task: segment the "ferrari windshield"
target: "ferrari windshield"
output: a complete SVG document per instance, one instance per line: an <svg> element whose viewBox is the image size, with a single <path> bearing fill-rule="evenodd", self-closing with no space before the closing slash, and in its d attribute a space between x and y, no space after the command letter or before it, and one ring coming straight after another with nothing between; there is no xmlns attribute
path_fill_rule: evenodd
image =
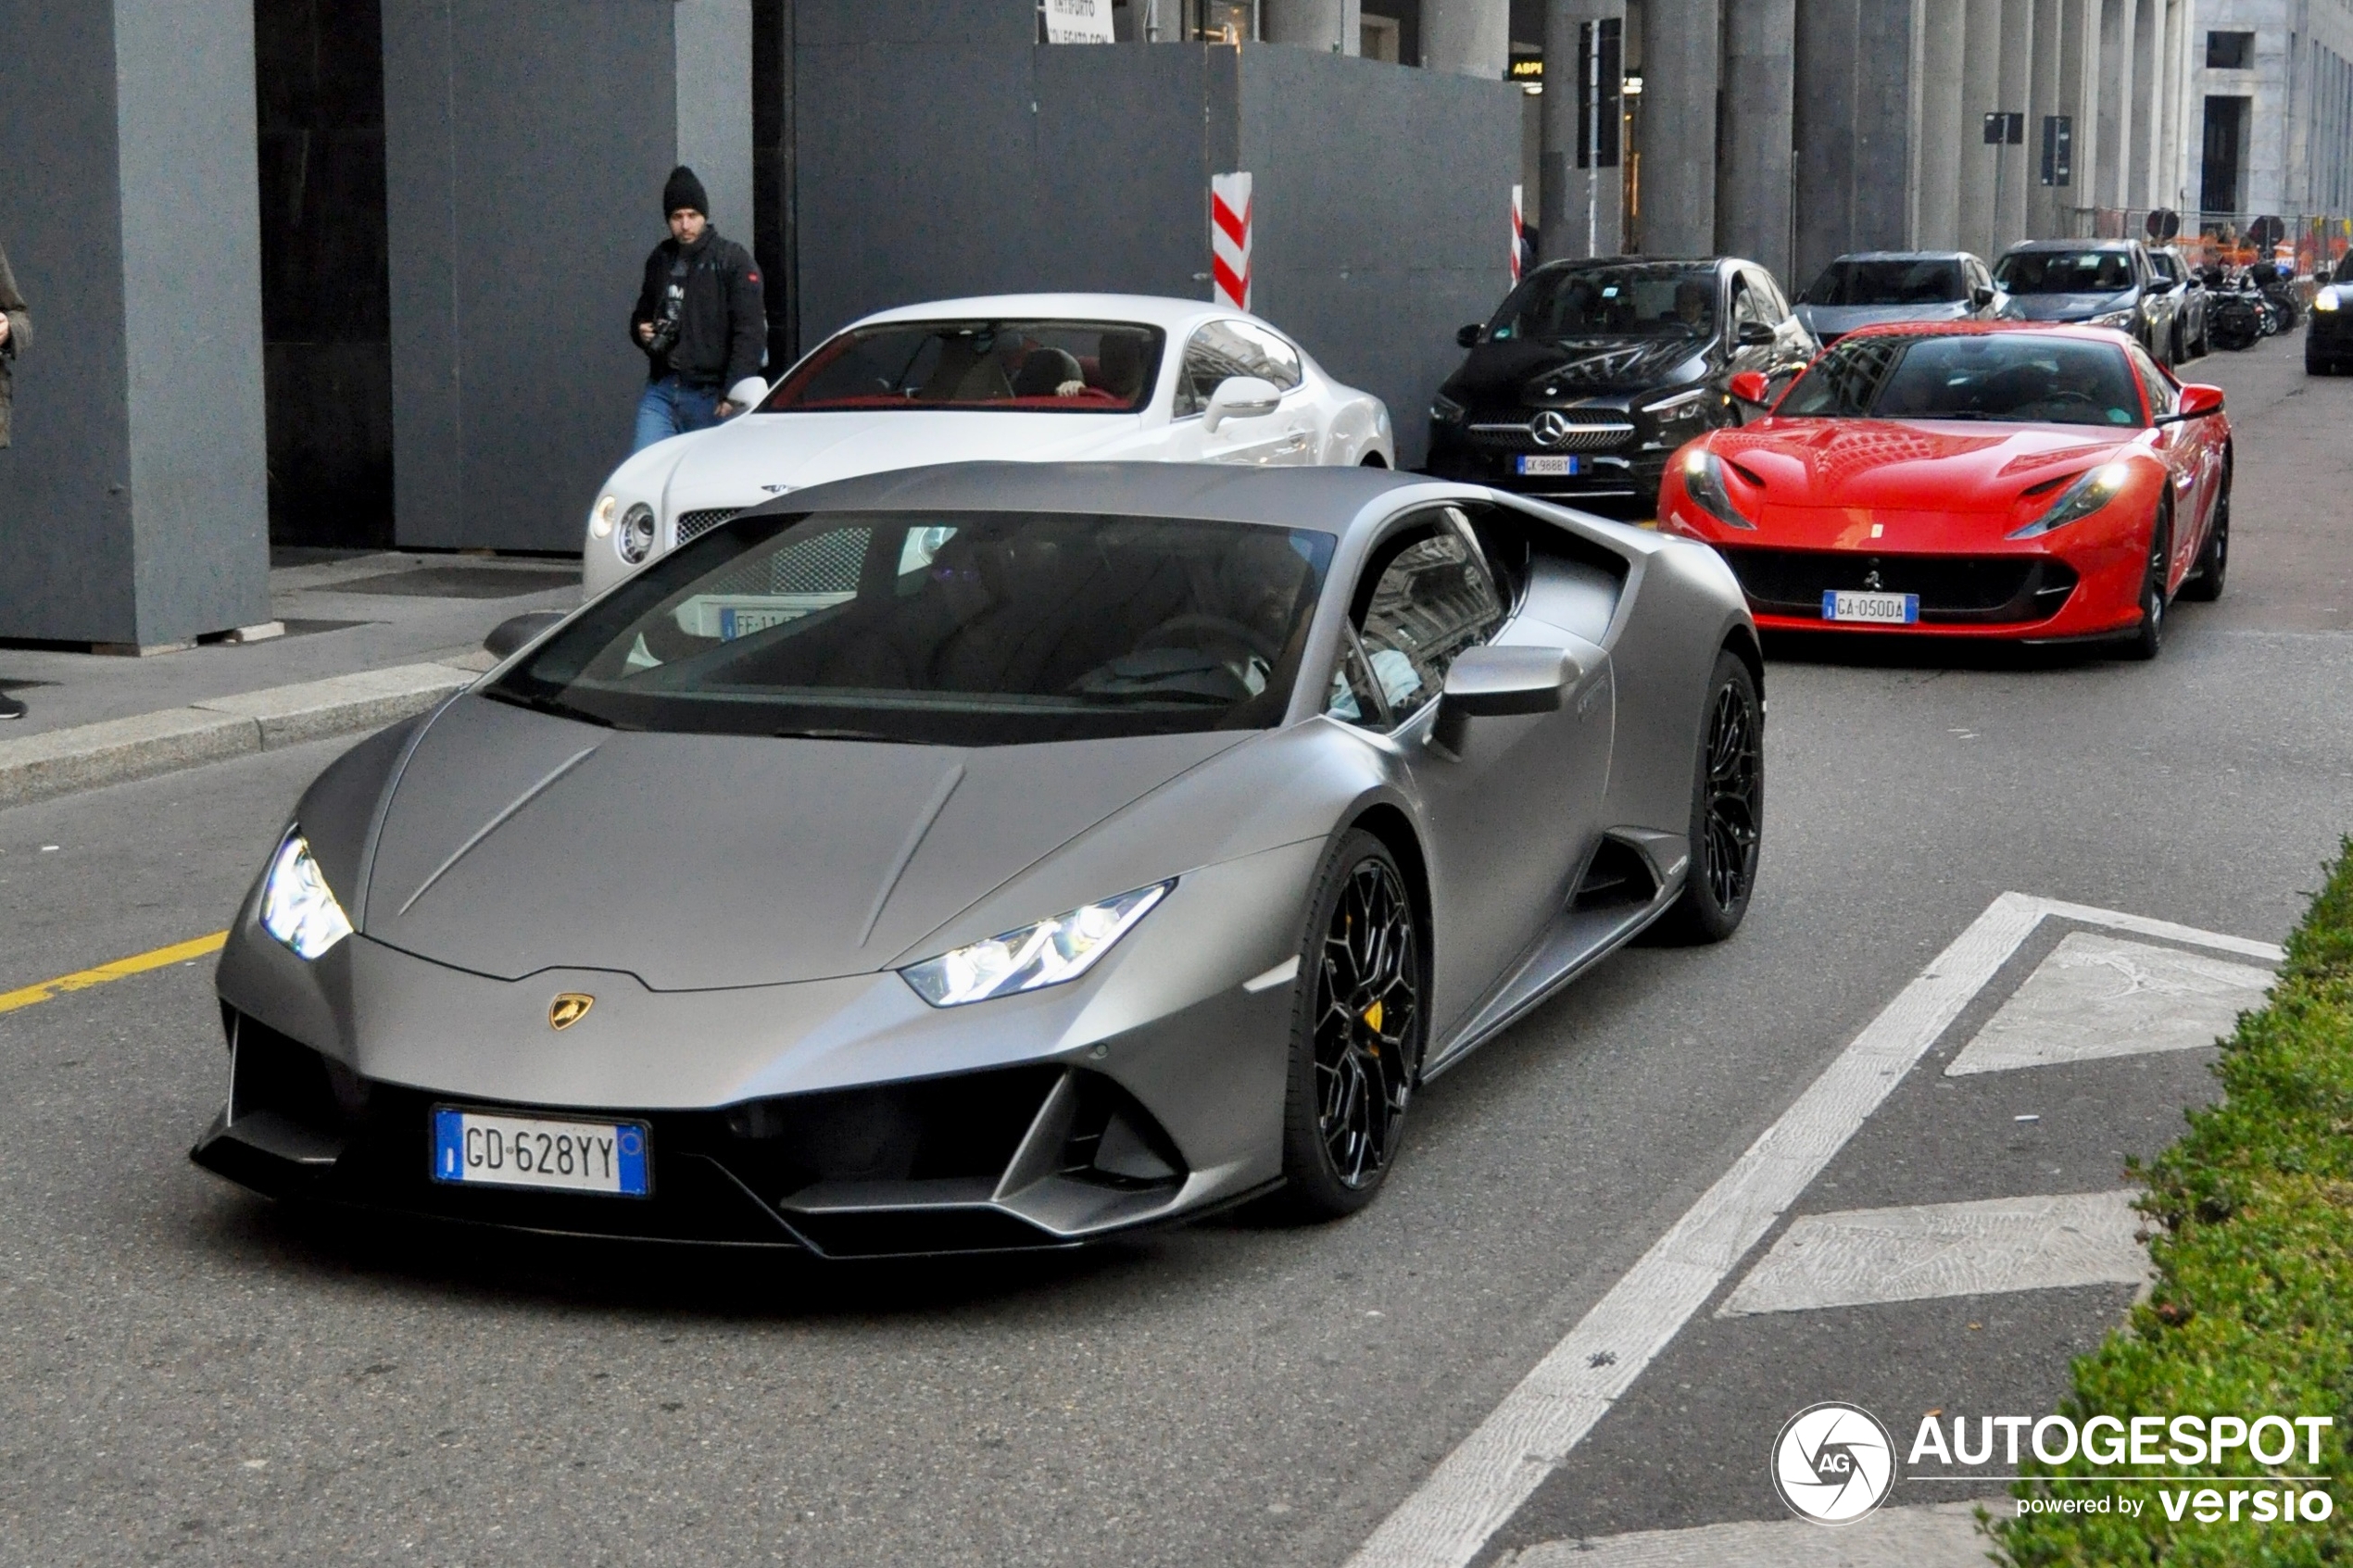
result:
<svg viewBox="0 0 2353 1568"><path fill-rule="evenodd" d="M1537 270L1512 292L1489 326L1490 340L1669 336L1711 337L1716 330L1718 280L1712 268L1674 264L1630 264Z"/></svg>
<svg viewBox="0 0 2353 1568"><path fill-rule="evenodd" d="M757 410L761 413L905 408L946 408L1106 414L1138 411L1150 400L1165 337L1157 327L1125 323L1008 320L899 322L850 329L828 341L770 394Z"/></svg>
<svg viewBox="0 0 2353 1568"><path fill-rule="evenodd" d="M1968 296L1960 264L1950 257L1928 259L1901 259L1840 260L1831 263L1800 297L1799 303L1826 307L1892 307L1957 302Z"/></svg>
<svg viewBox="0 0 2353 1568"><path fill-rule="evenodd" d="M983 746L1273 726L1285 712L1336 540L1330 533L1215 521L1020 512L833 513L740 517L659 559L597 604L488 689L490 696L593 723L633 729Z"/></svg>
<svg viewBox="0 0 2353 1568"><path fill-rule="evenodd" d="M2122 250L2031 250L2015 252L2001 258L1994 270L2000 285L2012 295L2111 295L2133 288L2135 281L2130 255Z"/></svg>
<svg viewBox="0 0 2353 1568"><path fill-rule="evenodd" d="M1990 332L1949 335L1850 335L1824 354L1773 410L1775 416L2012 421L2137 427L2145 421L2141 395L2122 345L2025 332Z"/></svg>

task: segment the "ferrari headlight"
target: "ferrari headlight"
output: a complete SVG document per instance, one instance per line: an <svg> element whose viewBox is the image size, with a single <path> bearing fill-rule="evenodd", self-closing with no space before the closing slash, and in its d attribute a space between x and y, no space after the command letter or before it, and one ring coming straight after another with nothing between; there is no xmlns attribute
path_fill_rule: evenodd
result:
<svg viewBox="0 0 2353 1568"><path fill-rule="evenodd" d="M593 537L599 539L609 537L613 531L618 502L614 495L606 495L598 500L592 511L590 532Z"/></svg>
<svg viewBox="0 0 2353 1568"><path fill-rule="evenodd" d="M1466 410L1461 404L1441 393L1433 397L1429 412L1433 423L1453 424L1461 422L1466 418Z"/></svg>
<svg viewBox="0 0 2353 1568"><path fill-rule="evenodd" d="M2318 312L2334 312L2341 308L2341 298L2335 287L2327 287L2319 291L2313 299L2311 308Z"/></svg>
<svg viewBox="0 0 2353 1568"><path fill-rule="evenodd" d="M643 563L652 552L657 533L655 516L650 507L640 503L632 506L622 515L615 540L615 547L622 560L632 566Z"/></svg>
<svg viewBox="0 0 2353 1568"><path fill-rule="evenodd" d="M289 833L277 852L263 884L260 918L266 931L305 960L316 960L354 931L352 924L329 887L306 839L298 833Z"/></svg>
<svg viewBox="0 0 2353 1568"><path fill-rule="evenodd" d="M1174 887L1174 880L1140 888L995 937L955 949L900 972L912 986L930 1006L945 1008L1054 985L1081 976Z"/></svg>
<svg viewBox="0 0 2353 1568"><path fill-rule="evenodd" d="M2009 539L2020 539L2039 536L2094 513L2112 500L2129 480L2132 472L2126 464L2117 460L2088 471L2069 487L2045 515L2008 534Z"/></svg>
<svg viewBox="0 0 2353 1568"><path fill-rule="evenodd" d="M1686 453L1681 463L1683 486L1687 495L1697 506L1726 526L1753 532L1756 524L1741 514L1732 502L1726 485L1721 460L1703 446L1694 446Z"/></svg>

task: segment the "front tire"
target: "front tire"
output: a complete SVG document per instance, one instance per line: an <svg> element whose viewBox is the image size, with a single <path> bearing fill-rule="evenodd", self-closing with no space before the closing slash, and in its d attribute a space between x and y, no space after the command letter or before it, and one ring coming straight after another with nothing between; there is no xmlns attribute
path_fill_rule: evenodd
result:
<svg viewBox="0 0 2353 1568"><path fill-rule="evenodd" d="M2212 602L2222 596L2229 561L2230 476L2226 470L2221 492L2216 499L2209 534L2188 580L2182 585L2178 597L2196 602Z"/></svg>
<svg viewBox="0 0 2353 1568"><path fill-rule="evenodd" d="M2168 564L2171 552L2171 519L2170 506L2160 508L2152 533L2152 539L2140 601L2142 622L2126 641L2126 657L2137 660L2153 660L2161 651L2168 598L2167 586Z"/></svg>
<svg viewBox="0 0 2353 1568"><path fill-rule="evenodd" d="M1328 854L1317 877L1302 947L1284 1116L1284 1187L1277 1200L1295 1219L1322 1222L1353 1213L1373 1200L1397 1155L1427 1037L1423 947L1414 902L1398 861L1378 837L1351 829Z"/></svg>
<svg viewBox="0 0 2353 1568"><path fill-rule="evenodd" d="M1744 662L1728 650L1720 653L1712 675L1695 769L1691 814L1689 864L1683 891L1655 929L1659 938L1670 944L1713 943L1729 938L1741 923L1751 897L1760 847L1763 797L1762 733L1763 711L1754 677Z"/></svg>

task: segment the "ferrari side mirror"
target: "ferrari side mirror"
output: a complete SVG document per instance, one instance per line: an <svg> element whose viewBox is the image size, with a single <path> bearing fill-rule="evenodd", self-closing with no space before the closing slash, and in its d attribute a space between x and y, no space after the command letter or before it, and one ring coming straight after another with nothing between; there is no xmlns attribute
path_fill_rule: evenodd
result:
<svg viewBox="0 0 2353 1568"><path fill-rule="evenodd" d="M2221 413L2224 408L2224 395L2222 389L2214 385L2199 383L2184 383L2181 388L2180 397L2175 410L2170 414L2160 415L2152 422L2159 425L2206 418Z"/></svg>
<svg viewBox="0 0 2353 1568"><path fill-rule="evenodd" d="M564 611L540 610L522 613L500 622L484 638L483 648L496 659L503 660L537 637L544 632L564 618Z"/></svg>
<svg viewBox="0 0 2353 1568"><path fill-rule="evenodd" d="M1728 391L1734 399L1756 407L1766 407L1770 401L1770 382L1765 372L1755 370L1746 370L1734 373L1728 384Z"/></svg>

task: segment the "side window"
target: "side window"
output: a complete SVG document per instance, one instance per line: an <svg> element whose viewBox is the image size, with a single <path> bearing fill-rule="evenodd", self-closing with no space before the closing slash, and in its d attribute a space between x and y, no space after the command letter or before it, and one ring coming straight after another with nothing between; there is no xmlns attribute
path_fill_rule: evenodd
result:
<svg viewBox="0 0 2353 1568"><path fill-rule="evenodd" d="M1483 643L1503 621L1504 611L1495 586L1459 518L1452 513L1426 527L1410 529L1390 549L1360 612L1361 638L1372 677L1392 714L1405 718L1440 695L1448 669L1461 650Z"/></svg>
<svg viewBox="0 0 2353 1568"><path fill-rule="evenodd" d="M1231 376L1259 376L1286 391L1300 384L1302 378L1297 352L1287 343L1243 321L1213 321L1197 330L1185 348L1171 415L1179 418L1200 413L1217 386Z"/></svg>
<svg viewBox="0 0 2353 1568"><path fill-rule="evenodd" d="M2135 372L2146 395L2152 417L2171 411L2174 402L2172 384L2144 351L2134 345L2128 352Z"/></svg>
<svg viewBox="0 0 2353 1568"><path fill-rule="evenodd" d="M1770 275L1761 272L1747 273L1755 307L1761 311L1761 320L1777 326L1789 316L1789 308Z"/></svg>
<svg viewBox="0 0 2353 1568"><path fill-rule="evenodd" d="M1732 317L1736 339L1741 329L1752 323L1771 326L1773 322L1768 311L1743 276L1735 280L1732 294Z"/></svg>
<svg viewBox="0 0 2353 1568"><path fill-rule="evenodd" d="M1365 650L1352 627L1345 633L1340 659L1332 674L1325 713L1348 723L1373 730L1387 730L1392 721L1366 661Z"/></svg>

